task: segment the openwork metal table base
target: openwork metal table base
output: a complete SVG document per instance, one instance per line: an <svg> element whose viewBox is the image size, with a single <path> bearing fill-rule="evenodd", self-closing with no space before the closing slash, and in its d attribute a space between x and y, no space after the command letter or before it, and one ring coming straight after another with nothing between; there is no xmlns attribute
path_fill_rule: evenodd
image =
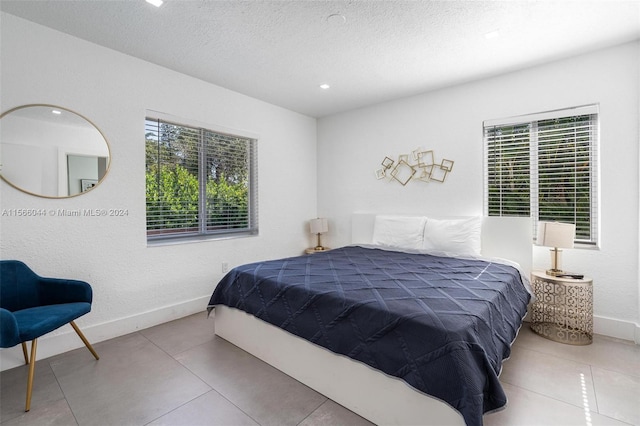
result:
<svg viewBox="0 0 640 426"><path fill-rule="evenodd" d="M542 272L533 272L532 277L532 285L536 300L532 307L531 329L544 337L558 342L576 345L587 345L592 343L593 331L593 293L592 280L587 278L583 279L569 279L549 276Z"/></svg>
<svg viewBox="0 0 640 426"><path fill-rule="evenodd" d="M592 334L578 330L574 330L562 327L552 323L539 323L533 324L532 322L531 327L533 331L549 339L562 343L577 345L587 345L592 343Z"/></svg>

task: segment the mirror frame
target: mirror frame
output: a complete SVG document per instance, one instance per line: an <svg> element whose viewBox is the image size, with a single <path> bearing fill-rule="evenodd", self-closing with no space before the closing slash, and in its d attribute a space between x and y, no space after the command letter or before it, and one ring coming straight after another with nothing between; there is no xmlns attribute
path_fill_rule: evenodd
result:
<svg viewBox="0 0 640 426"><path fill-rule="evenodd" d="M55 199L67 199L83 195L93 190L102 184L102 183L108 175L111 168L112 158L111 148L108 140L104 134L96 124L83 115L71 109L51 104L26 104L9 109L0 115L0 121L9 114L18 110L33 107L44 107L57 109L69 112L83 119L94 127L102 137L107 147L108 155L108 163L104 174L95 186L83 192L71 195L61 196L54 196L34 193L19 186L6 179L2 173L0 164L0 179L5 182L10 186L26 194L42 198Z"/></svg>

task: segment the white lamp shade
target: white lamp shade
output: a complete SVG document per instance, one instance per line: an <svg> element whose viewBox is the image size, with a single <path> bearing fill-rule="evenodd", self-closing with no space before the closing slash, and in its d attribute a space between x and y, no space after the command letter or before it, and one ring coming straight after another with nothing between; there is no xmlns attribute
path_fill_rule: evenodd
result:
<svg viewBox="0 0 640 426"><path fill-rule="evenodd" d="M536 244L542 246L558 248L574 248L575 230L575 224L555 222L546 222L542 221L538 223L538 228Z"/></svg>
<svg viewBox="0 0 640 426"><path fill-rule="evenodd" d="M310 220L310 233L315 234L325 233L328 232L328 222L326 218L316 218L318 219L314 219Z"/></svg>

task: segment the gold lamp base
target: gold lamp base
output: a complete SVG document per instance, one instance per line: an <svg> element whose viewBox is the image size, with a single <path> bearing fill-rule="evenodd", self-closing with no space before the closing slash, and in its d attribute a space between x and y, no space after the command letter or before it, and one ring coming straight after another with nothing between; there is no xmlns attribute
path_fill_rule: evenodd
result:
<svg viewBox="0 0 640 426"><path fill-rule="evenodd" d="M560 269L561 265L561 260L562 250L556 248L552 248L554 249L550 249L551 259L551 268L545 271L548 276L558 276L564 274L564 271Z"/></svg>
<svg viewBox="0 0 640 426"><path fill-rule="evenodd" d="M321 235L319 232L317 235L317 246L314 247L314 251L323 251L327 249L327 248L322 246L321 243Z"/></svg>

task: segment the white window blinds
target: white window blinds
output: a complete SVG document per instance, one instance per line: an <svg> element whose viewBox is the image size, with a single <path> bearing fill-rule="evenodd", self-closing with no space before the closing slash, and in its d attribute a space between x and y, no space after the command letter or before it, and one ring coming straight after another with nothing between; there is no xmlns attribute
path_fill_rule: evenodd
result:
<svg viewBox="0 0 640 426"><path fill-rule="evenodd" d="M154 118L147 118L145 123L146 157L146 177L147 235L149 240L169 238L190 238L214 235L257 234L257 164L255 140L249 138L218 133L207 129L181 125Z"/></svg>
<svg viewBox="0 0 640 426"><path fill-rule="evenodd" d="M485 214L493 216L532 216L534 230L538 220L563 222L576 224L576 242L587 244L597 244L597 156L598 120L597 105L573 109L493 121L484 123L485 167Z"/></svg>

